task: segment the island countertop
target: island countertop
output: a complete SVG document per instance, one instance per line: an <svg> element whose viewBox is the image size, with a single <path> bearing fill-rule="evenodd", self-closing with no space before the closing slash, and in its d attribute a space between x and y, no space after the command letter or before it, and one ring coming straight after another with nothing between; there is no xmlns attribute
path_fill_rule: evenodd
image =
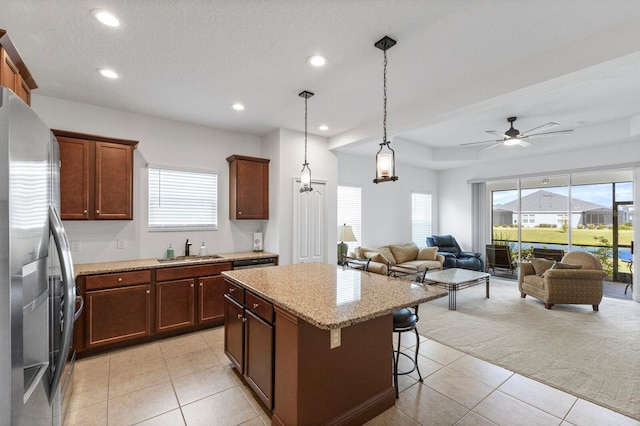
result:
<svg viewBox="0 0 640 426"><path fill-rule="evenodd" d="M301 264L228 271L221 272L226 278L298 317L321 329L332 329L341 328L382 316L401 308L417 305L447 295L448 291L435 287L411 282L373 273L322 263Z"/></svg>

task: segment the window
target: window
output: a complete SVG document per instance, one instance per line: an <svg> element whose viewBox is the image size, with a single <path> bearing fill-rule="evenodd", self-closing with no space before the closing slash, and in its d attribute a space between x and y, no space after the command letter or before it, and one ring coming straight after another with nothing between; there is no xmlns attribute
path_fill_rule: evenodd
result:
<svg viewBox="0 0 640 426"><path fill-rule="evenodd" d="M217 230L217 174L210 172L192 171L149 166L149 210L148 225L150 231L161 231L194 229Z"/></svg>
<svg viewBox="0 0 640 426"><path fill-rule="evenodd" d="M354 234L357 240L356 242L345 242L348 246L348 252L352 251L356 247L360 245L361 241L361 188L359 187L337 186L337 226L340 226L344 224L351 226Z"/></svg>
<svg viewBox="0 0 640 426"><path fill-rule="evenodd" d="M533 214L522 214L522 221L523 225L526 224L534 224L535 222L535 215Z"/></svg>
<svg viewBox="0 0 640 426"><path fill-rule="evenodd" d="M431 236L432 234L432 198L431 194L417 193L412 193L412 242L421 247L426 246L426 237Z"/></svg>

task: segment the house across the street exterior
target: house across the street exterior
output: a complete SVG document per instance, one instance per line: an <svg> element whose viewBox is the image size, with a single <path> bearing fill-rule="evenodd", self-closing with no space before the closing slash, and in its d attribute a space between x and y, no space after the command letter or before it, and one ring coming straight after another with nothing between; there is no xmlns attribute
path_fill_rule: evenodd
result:
<svg viewBox="0 0 640 426"><path fill-rule="evenodd" d="M520 198L522 211L520 226L525 227L535 227L540 226L561 227L569 224L569 197L546 190L540 190ZM574 198L571 198L571 227L594 225L611 225L613 221L612 208ZM494 206L493 213L493 225L517 225L519 212L518 200L515 200L504 204ZM629 210L620 211L619 223L623 223L629 220Z"/></svg>

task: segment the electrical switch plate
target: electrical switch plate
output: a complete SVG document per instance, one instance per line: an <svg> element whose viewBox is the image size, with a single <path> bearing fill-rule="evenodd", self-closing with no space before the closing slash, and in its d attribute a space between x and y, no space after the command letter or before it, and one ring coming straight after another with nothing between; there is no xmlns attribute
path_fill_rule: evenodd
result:
<svg viewBox="0 0 640 426"><path fill-rule="evenodd" d="M340 346L341 344L341 329L331 329L330 332L330 340L331 338L330 345L330 349L332 349Z"/></svg>
<svg viewBox="0 0 640 426"><path fill-rule="evenodd" d="M117 249L124 249L125 247L125 241L121 239L117 239Z"/></svg>
<svg viewBox="0 0 640 426"><path fill-rule="evenodd" d="M75 252L80 251L80 241L76 240L71 240L70 243L70 250Z"/></svg>

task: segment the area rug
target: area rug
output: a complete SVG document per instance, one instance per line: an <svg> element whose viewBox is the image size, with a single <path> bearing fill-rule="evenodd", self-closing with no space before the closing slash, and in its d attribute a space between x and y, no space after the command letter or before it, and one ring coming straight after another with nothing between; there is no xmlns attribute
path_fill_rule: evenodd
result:
<svg viewBox="0 0 640 426"><path fill-rule="evenodd" d="M640 420L640 303L604 297L599 312L593 312L591 305L555 305L552 310L547 310L540 301L529 296L525 299L521 299L516 282L491 278L490 299L485 299L485 285L480 285L459 291L457 295L457 311L449 311L447 297L428 302L420 307L420 333L426 337L579 397Z"/></svg>

